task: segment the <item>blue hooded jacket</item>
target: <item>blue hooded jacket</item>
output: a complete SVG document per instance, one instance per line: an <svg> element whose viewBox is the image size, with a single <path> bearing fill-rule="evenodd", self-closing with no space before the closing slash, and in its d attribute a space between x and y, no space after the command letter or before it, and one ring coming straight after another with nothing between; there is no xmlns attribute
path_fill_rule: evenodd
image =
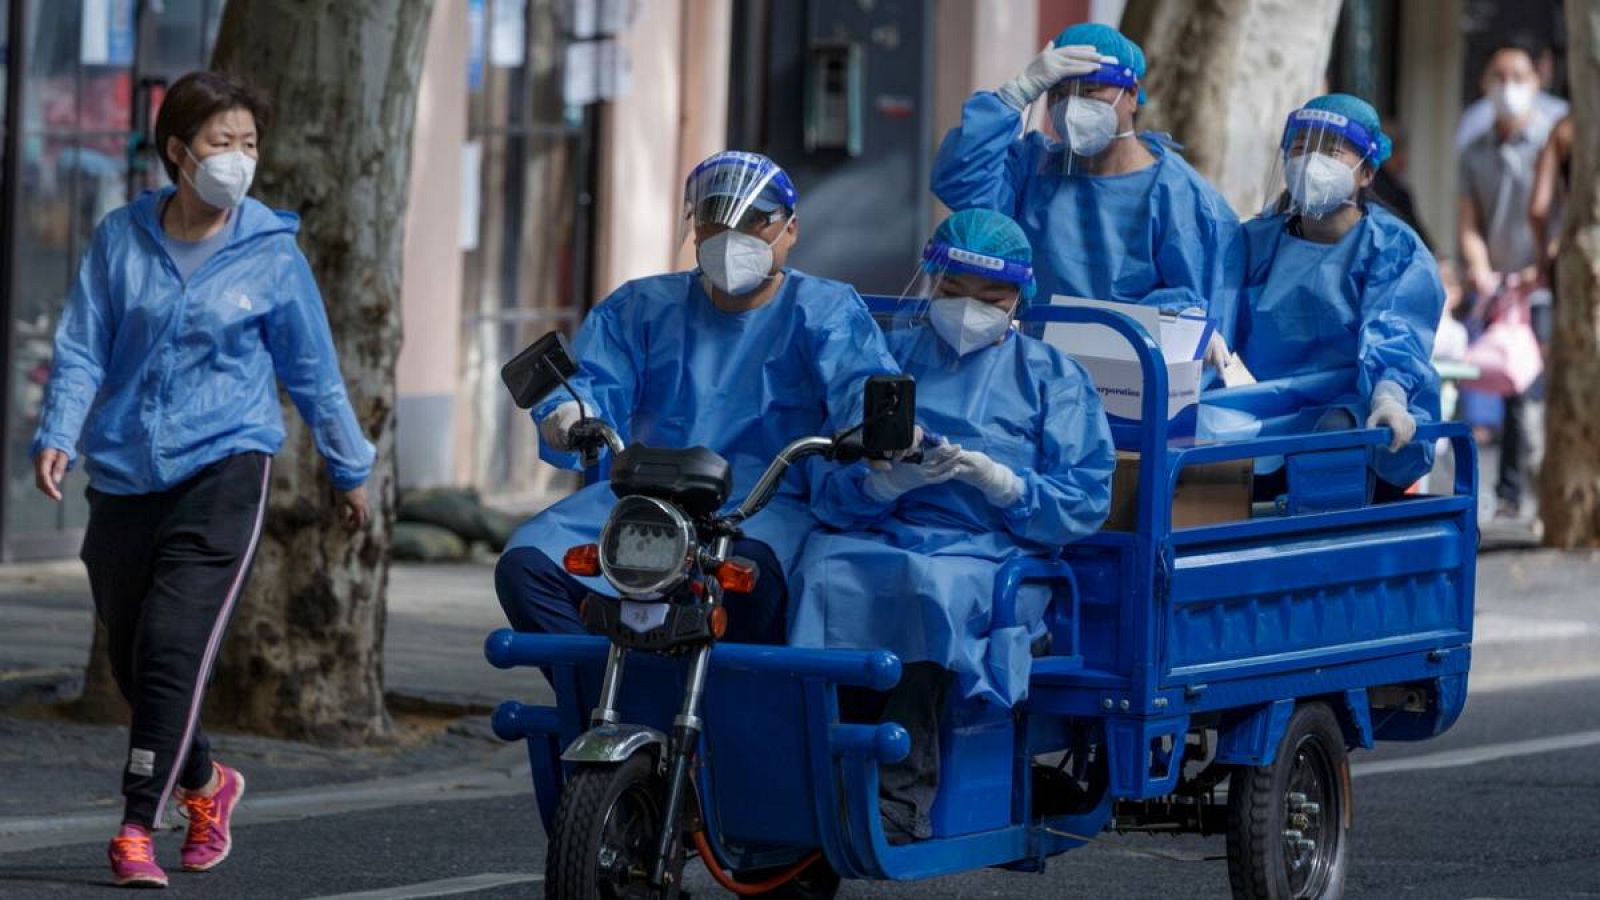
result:
<svg viewBox="0 0 1600 900"><path fill-rule="evenodd" d="M299 218L246 198L227 244L183 282L163 240L158 214L172 189L145 192L132 203L107 215L97 228L57 328L53 368L31 454L57 448L75 460L81 450L92 487L107 494L140 494L168 490L210 463L241 452L275 453L286 438L276 388L280 380L311 430L337 490L361 486L371 469L376 450L363 434L347 397L321 297L309 266L296 242Z"/></svg>

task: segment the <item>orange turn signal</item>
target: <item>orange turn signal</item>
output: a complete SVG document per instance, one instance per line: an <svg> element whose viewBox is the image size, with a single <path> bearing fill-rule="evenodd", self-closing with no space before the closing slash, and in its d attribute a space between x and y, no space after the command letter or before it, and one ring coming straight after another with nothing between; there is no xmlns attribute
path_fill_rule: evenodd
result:
<svg viewBox="0 0 1600 900"><path fill-rule="evenodd" d="M753 590L757 582L758 572L753 563L743 559L735 558L724 562L717 568L716 577L719 584L726 592L748 593Z"/></svg>
<svg viewBox="0 0 1600 900"><path fill-rule="evenodd" d="M563 566L568 573L580 576L595 576L600 574L599 557L599 545L591 543L575 546L567 550L564 555Z"/></svg>
<svg viewBox="0 0 1600 900"><path fill-rule="evenodd" d="M709 617L709 623L710 629L714 637L718 639L722 638L726 630L728 620L726 608L719 605L712 610Z"/></svg>

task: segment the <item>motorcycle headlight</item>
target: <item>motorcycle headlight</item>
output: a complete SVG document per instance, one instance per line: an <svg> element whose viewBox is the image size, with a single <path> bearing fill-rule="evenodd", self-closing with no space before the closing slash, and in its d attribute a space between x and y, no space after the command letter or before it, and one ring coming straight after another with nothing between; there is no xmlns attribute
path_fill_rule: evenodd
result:
<svg viewBox="0 0 1600 900"><path fill-rule="evenodd" d="M601 534L600 545L600 565L605 578L625 596L646 597L660 594L679 584L688 575L694 544L694 529L688 519L671 505L650 497L631 496L620 499L614 507Z"/></svg>

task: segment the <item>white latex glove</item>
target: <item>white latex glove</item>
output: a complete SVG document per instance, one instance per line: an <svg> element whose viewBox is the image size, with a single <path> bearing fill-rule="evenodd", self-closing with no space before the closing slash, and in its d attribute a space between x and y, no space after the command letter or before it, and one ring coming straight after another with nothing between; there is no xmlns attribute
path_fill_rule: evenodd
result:
<svg viewBox="0 0 1600 900"><path fill-rule="evenodd" d="M1399 385L1391 381L1383 381L1378 384L1373 393L1370 414L1366 424L1367 428L1386 427L1392 428L1393 438L1388 448L1392 451L1397 451L1412 441L1416 431L1416 423L1413 416L1408 412L1405 393Z"/></svg>
<svg viewBox="0 0 1600 900"><path fill-rule="evenodd" d="M1203 361L1204 367L1220 370L1227 364L1230 352L1225 340L1220 333L1214 331L1211 336L1203 355Z"/></svg>
<svg viewBox="0 0 1600 900"><path fill-rule="evenodd" d="M557 407L542 420L539 427L541 437L547 446L556 451L566 452L572 450L569 432L573 425L581 419L580 405L575 401L566 401Z"/></svg>
<svg viewBox="0 0 1600 900"><path fill-rule="evenodd" d="M1021 496L1025 487L1021 478L1008 467L979 451L961 451L957 458L955 478L978 489L993 507L1007 507L1015 503Z"/></svg>
<svg viewBox="0 0 1600 900"><path fill-rule="evenodd" d="M1094 47L1086 45L1072 45L1047 49L1032 60L1019 76L1000 87L995 93L1008 105L1019 112L1023 111L1031 102L1063 80L1092 73L1099 68L1101 57Z"/></svg>
<svg viewBox="0 0 1600 900"><path fill-rule="evenodd" d="M868 497L879 503L890 503L909 491L928 485L942 483L955 477L960 455L960 446L951 444L945 444L925 451L922 463L876 463L862 485Z"/></svg>

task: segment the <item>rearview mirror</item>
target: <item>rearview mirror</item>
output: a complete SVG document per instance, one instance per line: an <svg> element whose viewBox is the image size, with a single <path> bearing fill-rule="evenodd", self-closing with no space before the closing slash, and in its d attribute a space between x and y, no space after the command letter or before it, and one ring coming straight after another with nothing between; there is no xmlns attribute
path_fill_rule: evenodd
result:
<svg viewBox="0 0 1600 900"><path fill-rule="evenodd" d="M507 363L501 370L502 379L518 407L527 410L563 384L564 379L576 374L578 368L568 340L564 334L553 331L540 338Z"/></svg>
<svg viewBox="0 0 1600 900"><path fill-rule="evenodd" d="M874 454L894 453L910 449L914 438L916 405L915 382L911 376L903 375L878 375L870 377L866 383L863 414L862 441L865 451Z"/></svg>

